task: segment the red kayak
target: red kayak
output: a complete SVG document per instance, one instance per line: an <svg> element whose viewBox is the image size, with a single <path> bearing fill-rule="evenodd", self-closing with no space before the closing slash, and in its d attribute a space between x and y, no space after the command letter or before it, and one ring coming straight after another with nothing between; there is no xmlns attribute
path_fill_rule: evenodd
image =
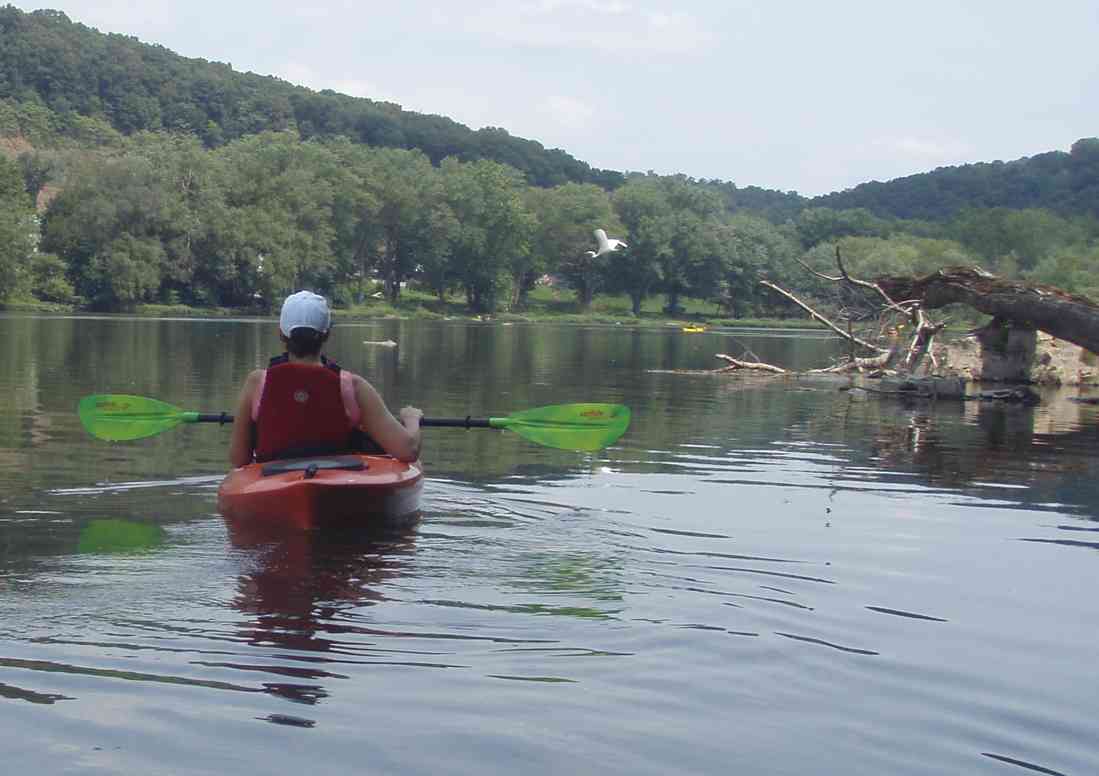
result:
<svg viewBox="0 0 1099 776"><path fill-rule="evenodd" d="M404 463L384 455L348 454L255 463L231 470L218 488L218 508L230 520L268 522L308 529L326 526L355 526L392 525L414 517L418 512L423 483L423 470L420 462Z"/></svg>

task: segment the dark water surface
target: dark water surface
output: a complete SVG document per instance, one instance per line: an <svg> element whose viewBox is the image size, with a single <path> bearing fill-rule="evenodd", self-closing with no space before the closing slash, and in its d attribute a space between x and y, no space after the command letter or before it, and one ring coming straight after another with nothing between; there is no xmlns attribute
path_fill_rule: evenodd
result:
<svg viewBox="0 0 1099 776"><path fill-rule="evenodd" d="M134 392L202 411L231 410L239 381L277 346L273 322L0 317L0 554L0 742L5 774L392 773L1099 774L1099 602L1099 412L1053 393L1035 410L976 403L907 406L803 382L666 372L712 368L714 352L743 353L799 367L824 365L834 344L812 336L398 322L339 326L331 355L372 379L393 407L414 403L432 415L489 414L570 401L622 401L633 408L634 424L616 447L594 455L553 451L492 431L428 430L424 461L430 475L420 524L382 537L293 536L271 541L230 531L216 512L215 489L225 469L226 428L192 425L140 442L112 445L87 438L73 411L80 396L98 392ZM396 351L362 344L392 338Z"/></svg>

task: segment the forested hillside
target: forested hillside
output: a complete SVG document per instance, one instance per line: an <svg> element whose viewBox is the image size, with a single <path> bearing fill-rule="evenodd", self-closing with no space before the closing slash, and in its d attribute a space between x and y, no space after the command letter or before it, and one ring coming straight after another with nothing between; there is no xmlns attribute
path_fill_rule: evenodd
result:
<svg viewBox="0 0 1099 776"><path fill-rule="evenodd" d="M181 57L164 48L116 34L104 34L80 24L58 11L23 12L10 5L0 8L0 98L23 102L39 100L54 113L102 117L124 135L143 130L162 130L195 134L209 148L261 131L296 128L303 139L343 136L374 146L419 149L436 163L449 156L464 160L491 159L519 169L531 184L546 186L569 182L591 182L611 189L623 181L620 173L594 169L561 150L547 149L535 141L514 137L502 129L490 128L474 131L446 117L403 111L398 105L301 88L276 78L236 72L229 65Z"/></svg>
<svg viewBox="0 0 1099 776"><path fill-rule="evenodd" d="M887 182L868 182L842 192L833 193L813 200L813 205L839 209L864 208L877 215L904 219L947 220L966 208L1005 208L1018 209L1043 208L1065 215L1088 214L1099 217L1099 138L1080 139L1073 144L1069 153L1054 151L1012 161L984 163L942 168L926 173L904 177Z"/></svg>
<svg viewBox="0 0 1099 776"><path fill-rule="evenodd" d="M289 290L312 287L345 306L396 303L409 286L450 305L460 295L472 312L523 311L536 284L548 280L585 312L605 296L626 297L636 316L649 298L661 295L665 312L679 315L687 298L724 318L802 316L800 311L758 283L765 277L827 308L834 290L807 273L802 262L831 274L837 246L851 271L864 276L923 273L949 264L977 264L1004 275L1040 281L1099 298L1098 139L1080 139L1069 153L1044 154L1015 162L951 168L814 199L718 180L594 170L571 156L497 130L472 131L446 118L409 113L393 105L300 88L272 78L236 73L228 66L183 58L127 37L99 33L48 10L29 14L0 7L0 301L29 300L120 311L145 303L270 309ZM626 241L628 248L592 257L595 228Z"/></svg>

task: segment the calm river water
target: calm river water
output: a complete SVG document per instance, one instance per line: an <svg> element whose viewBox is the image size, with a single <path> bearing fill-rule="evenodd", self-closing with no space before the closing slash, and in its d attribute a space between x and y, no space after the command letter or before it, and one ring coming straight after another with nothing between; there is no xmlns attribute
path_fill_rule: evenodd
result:
<svg viewBox="0 0 1099 776"><path fill-rule="evenodd" d="M1099 774L1099 697L1093 672L1099 653L1099 411L1054 393L1033 410L974 402L908 406L806 382L697 373L717 365L714 352L743 353L797 367L825 365L835 346L824 338L786 333L734 334L444 322L385 322L338 325L329 353L373 381L394 409L411 402L432 415L498 414L551 403L610 400L631 406L634 424L615 447L594 455L549 450L494 431L427 430L424 459L429 475L421 523L397 535L355 538L295 535L264 543L230 533L216 511L215 490L224 471L228 430L212 425L183 427L145 441L113 445L88 438L73 411L80 396L100 392L135 392L201 411L231 410L241 378L278 347L274 322L0 316L0 644L0 741L5 773L79 774L372 773L874 774ZM397 340L395 351L363 342Z"/></svg>

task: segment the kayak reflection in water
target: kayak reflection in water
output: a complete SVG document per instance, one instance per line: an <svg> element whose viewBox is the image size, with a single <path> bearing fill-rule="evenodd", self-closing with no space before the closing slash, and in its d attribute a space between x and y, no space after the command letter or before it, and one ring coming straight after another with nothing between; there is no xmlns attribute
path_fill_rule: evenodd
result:
<svg viewBox="0 0 1099 776"><path fill-rule="evenodd" d="M345 678L331 670L329 663L343 663L349 653L380 662L391 658L386 651L368 658L371 641L379 635L403 635L374 628L364 608L387 600L385 590L400 574L403 566L415 552L416 523L382 532L338 532L286 530L256 521L228 521L230 544L239 551L243 566L231 607L245 616L236 626L236 636L254 647L273 650L265 668L280 677L280 681L263 681L263 691L299 704L314 706L330 697L334 679ZM312 727L315 720L275 713L266 721ZM256 667L249 663L237 666L252 672ZM334 653L331 659L316 653Z"/></svg>
<svg viewBox="0 0 1099 776"><path fill-rule="evenodd" d="M376 389L362 377L342 369L320 353L331 331L331 314L325 298L309 291L300 291L286 298L280 314L280 337L287 352L270 360L269 368L251 371L241 388L230 447L230 463L237 468L253 462L350 452L363 450L387 453L400 461L411 462L418 459L421 445L420 421L423 413L415 407L403 407L397 419L390 413Z"/></svg>
<svg viewBox="0 0 1099 776"><path fill-rule="evenodd" d="M248 561L238 580L238 592L231 606L252 618L242 624L242 632L252 644L269 644L310 651L329 651L339 644L332 639L358 630L347 625L357 608L386 601L383 589L398 577L405 561L414 554L418 527L416 522L386 531L313 531L284 530L251 521L229 521L228 528L230 542Z"/></svg>

